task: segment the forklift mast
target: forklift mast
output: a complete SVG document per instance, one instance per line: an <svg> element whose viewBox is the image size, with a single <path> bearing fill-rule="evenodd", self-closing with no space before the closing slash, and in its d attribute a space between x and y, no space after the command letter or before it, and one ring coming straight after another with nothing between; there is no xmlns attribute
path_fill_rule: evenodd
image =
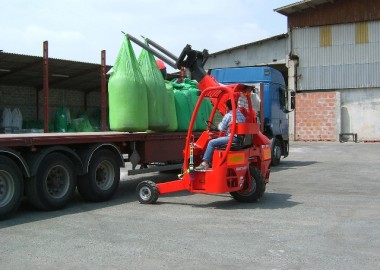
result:
<svg viewBox="0 0 380 270"><path fill-rule="evenodd" d="M176 56L164 48L148 38L143 37L147 44L146 44L129 34L125 34L129 39L141 47L145 49L164 62L175 69L179 69L186 68L191 72L191 79L195 80L199 83L198 87L201 91L207 89L205 88L220 86L218 82L205 72L204 66L207 61L209 55L207 50L205 48L202 52L192 49L191 45L186 45L182 51L179 57Z"/></svg>

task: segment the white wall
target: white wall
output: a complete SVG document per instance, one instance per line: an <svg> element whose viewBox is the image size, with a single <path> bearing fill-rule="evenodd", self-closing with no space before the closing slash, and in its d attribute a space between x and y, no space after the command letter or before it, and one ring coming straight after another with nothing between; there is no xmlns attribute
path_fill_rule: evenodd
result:
<svg viewBox="0 0 380 270"><path fill-rule="evenodd" d="M380 88L376 88L372 89L346 89L341 92L341 133L358 133L358 140L380 140L380 126L379 122L380 116Z"/></svg>

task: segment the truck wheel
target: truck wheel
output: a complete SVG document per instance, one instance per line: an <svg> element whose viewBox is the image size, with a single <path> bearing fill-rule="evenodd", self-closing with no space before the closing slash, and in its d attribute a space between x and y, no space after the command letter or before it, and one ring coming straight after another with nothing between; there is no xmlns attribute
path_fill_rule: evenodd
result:
<svg viewBox="0 0 380 270"><path fill-rule="evenodd" d="M275 166L279 165L282 154L282 150L281 143L278 139L274 138L272 138L271 141L271 165Z"/></svg>
<svg viewBox="0 0 380 270"><path fill-rule="evenodd" d="M75 192L76 186L76 174L74 174L74 166L71 160L65 155L58 153L50 153L42 161L37 171L36 175L27 182L26 189L27 197L31 204L40 209L45 210L54 210L62 208L67 204Z"/></svg>
<svg viewBox="0 0 380 270"><path fill-rule="evenodd" d="M249 190L244 190L245 188L241 191L232 192L230 193L234 199L240 202L255 202L262 197L265 191L265 185L264 178L260 171L255 167L254 166L250 166L251 180L251 189Z"/></svg>
<svg viewBox="0 0 380 270"><path fill-rule="evenodd" d="M138 184L136 189L138 197L139 202L143 204L152 204L156 202L158 198L159 194L158 189L156 185L157 184L152 181L143 181Z"/></svg>
<svg viewBox="0 0 380 270"><path fill-rule="evenodd" d="M0 220L4 220L14 213L18 208L21 202L23 195L23 177L21 172L17 165L10 159L6 157L0 157Z"/></svg>
<svg viewBox="0 0 380 270"><path fill-rule="evenodd" d="M101 150L96 152L90 162L88 170L88 173L80 177L77 184L78 190L82 197L86 200L96 202L106 201L110 199L115 193L119 185L120 179L120 168L117 161L115 155L111 151L107 150Z"/></svg>

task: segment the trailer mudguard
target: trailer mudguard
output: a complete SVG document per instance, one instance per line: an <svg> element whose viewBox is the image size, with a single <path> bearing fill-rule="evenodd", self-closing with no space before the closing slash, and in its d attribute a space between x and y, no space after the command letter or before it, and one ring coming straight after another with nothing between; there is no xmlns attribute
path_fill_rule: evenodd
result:
<svg viewBox="0 0 380 270"><path fill-rule="evenodd" d="M115 145L111 143L98 143L85 148L79 149L78 153L82 161L83 167L83 174L87 173L91 159L95 152L100 149L108 149L112 151L115 155L117 157L119 157L118 161L118 165L121 167L125 167L125 164L124 159L118 147Z"/></svg>
<svg viewBox="0 0 380 270"><path fill-rule="evenodd" d="M12 149L5 147L0 147L0 155L6 156L11 158L11 159L15 161L22 170L23 175L26 177L30 177L31 173L28 165L24 158L16 151Z"/></svg>
<svg viewBox="0 0 380 270"><path fill-rule="evenodd" d="M83 165L82 161L76 152L70 148L65 146L54 146L50 147L46 147L48 148L41 149L41 151L27 155L26 159L30 169L30 175L31 177L35 176L40 165L40 164L44 158L44 157L53 152L58 152L62 153L66 155L72 160L76 170L77 175L78 174L83 174L84 172Z"/></svg>

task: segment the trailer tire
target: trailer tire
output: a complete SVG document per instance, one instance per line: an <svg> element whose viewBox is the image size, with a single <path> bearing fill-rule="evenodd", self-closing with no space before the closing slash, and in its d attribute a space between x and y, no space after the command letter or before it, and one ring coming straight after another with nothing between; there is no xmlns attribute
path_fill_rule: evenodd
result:
<svg viewBox="0 0 380 270"><path fill-rule="evenodd" d="M250 169L252 185L251 189L247 191L240 191L232 192L230 193L234 199L240 202L255 202L259 200L263 195L265 191L265 187L266 187L263 175L261 173L256 167L250 165Z"/></svg>
<svg viewBox="0 0 380 270"><path fill-rule="evenodd" d="M37 208L44 210L56 210L65 207L70 200L74 193L76 188L76 175L74 172L74 166L72 162L68 157L61 153L53 152L44 157L39 167L38 167L36 175L27 181L26 188L26 193L30 203Z"/></svg>
<svg viewBox="0 0 380 270"><path fill-rule="evenodd" d="M138 184L136 189L138 197L139 202L143 204L154 204L157 200L159 196L159 192L156 184L152 181L146 180L148 181L143 181Z"/></svg>
<svg viewBox="0 0 380 270"><path fill-rule="evenodd" d="M18 208L21 202L23 195L23 177L21 172L19 168L15 162L10 159L6 157L0 157L0 221L9 218Z"/></svg>
<svg viewBox="0 0 380 270"><path fill-rule="evenodd" d="M271 164L272 166L276 166L280 164L280 162L282 154L282 148L280 140L279 140L275 137L271 139Z"/></svg>
<svg viewBox="0 0 380 270"><path fill-rule="evenodd" d="M88 173L83 176L80 176L77 185L78 191L82 197L86 200L94 202L99 202L106 201L112 198L116 191L119 185L120 179L120 168L116 159L117 158L114 153L108 150L101 150L96 152L90 162L89 166Z"/></svg>

